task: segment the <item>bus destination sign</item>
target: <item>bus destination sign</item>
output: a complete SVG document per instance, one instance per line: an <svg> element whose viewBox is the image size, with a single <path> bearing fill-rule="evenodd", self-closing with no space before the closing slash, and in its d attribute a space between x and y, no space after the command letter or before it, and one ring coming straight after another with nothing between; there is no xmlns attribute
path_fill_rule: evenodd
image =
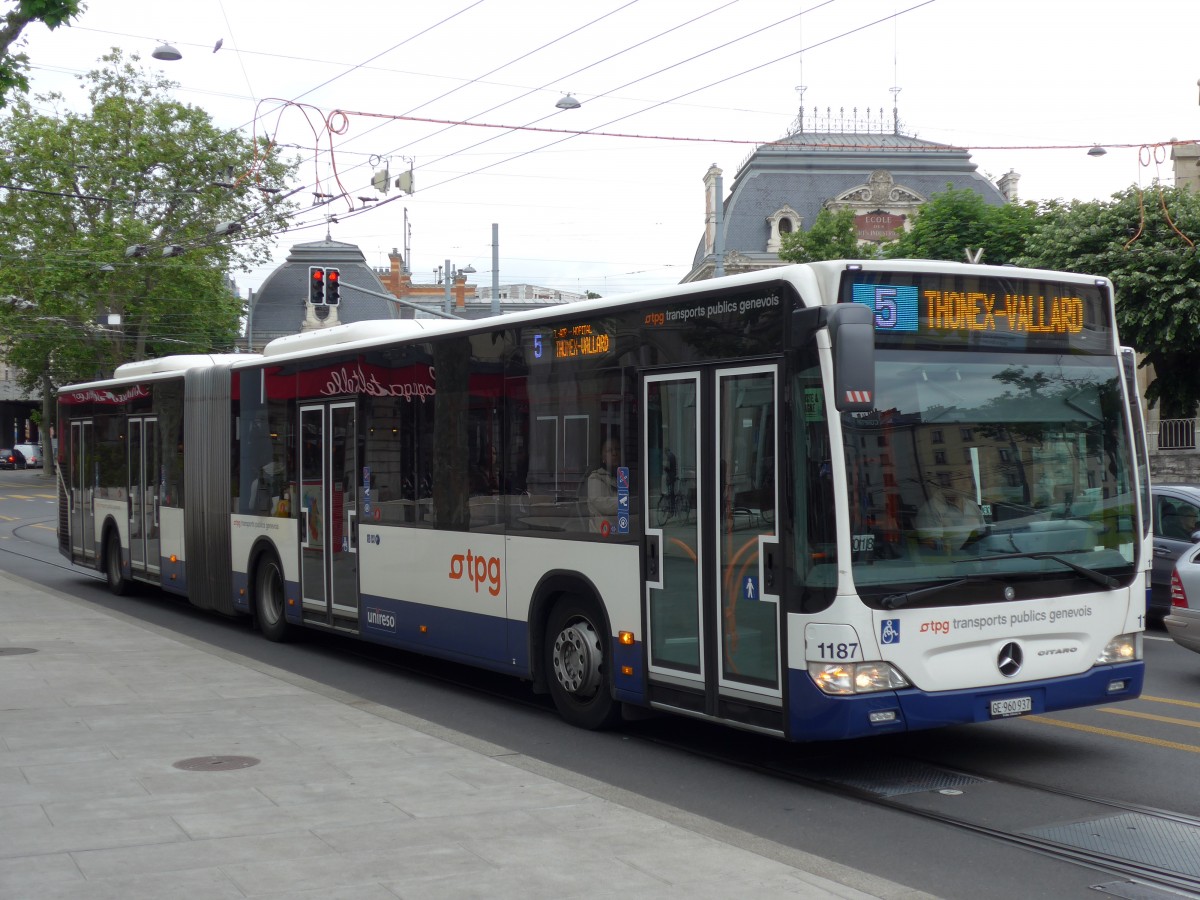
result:
<svg viewBox="0 0 1200 900"><path fill-rule="evenodd" d="M942 277L933 283L927 278L881 274L878 281L853 280L849 285L849 300L869 306L874 311L874 330L881 345L891 345L933 342L947 346L1002 343L1034 346L1100 350L1102 342L1093 339L1108 331L1107 299L1097 287L1090 285L1022 280Z"/></svg>
<svg viewBox="0 0 1200 900"><path fill-rule="evenodd" d="M566 360L579 357L597 357L607 355L611 348L611 335L588 323L554 327L548 331L535 331L532 336L532 353L535 361L554 359Z"/></svg>

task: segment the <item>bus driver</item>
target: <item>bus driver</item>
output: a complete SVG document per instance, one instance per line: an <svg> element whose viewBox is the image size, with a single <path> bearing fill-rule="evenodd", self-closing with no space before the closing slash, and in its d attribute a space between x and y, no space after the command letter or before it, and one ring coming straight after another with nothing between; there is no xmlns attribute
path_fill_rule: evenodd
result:
<svg viewBox="0 0 1200 900"><path fill-rule="evenodd" d="M980 507L969 497L948 489L936 489L918 512L915 521L918 538L921 544L940 550L956 550L965 546L973 535L983 531L984 521Z"/></svg>

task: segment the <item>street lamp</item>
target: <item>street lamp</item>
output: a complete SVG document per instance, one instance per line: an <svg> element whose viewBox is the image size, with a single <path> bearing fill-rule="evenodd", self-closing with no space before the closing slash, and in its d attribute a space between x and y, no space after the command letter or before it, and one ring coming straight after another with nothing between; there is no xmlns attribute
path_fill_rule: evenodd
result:
<svg viewBox="0 0 1200 900"><path fill-rule="evenodd" d="M176 61L182 58L182 54L174 47L168 43L162 42L152 53L153 58L165 61Z"/></svg>
<svg viewBox="0 0 1200 900"><path fill-rule="evenodd" d="M562 96L555 104L558 109L563 110L569 110L581 108L581 103L569 93Z"/></svg>

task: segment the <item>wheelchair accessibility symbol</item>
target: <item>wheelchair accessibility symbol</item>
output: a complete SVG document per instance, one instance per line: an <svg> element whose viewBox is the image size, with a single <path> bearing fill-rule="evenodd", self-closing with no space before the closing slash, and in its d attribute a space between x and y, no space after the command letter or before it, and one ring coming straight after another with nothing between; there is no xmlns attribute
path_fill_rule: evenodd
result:
<svg viewBox="0 0 1200 900"><path fill-rule="evenodd" d="M885 645L896 644L900 642L900 619L886 619L881 622L880 638L880 642Z"/></svg>

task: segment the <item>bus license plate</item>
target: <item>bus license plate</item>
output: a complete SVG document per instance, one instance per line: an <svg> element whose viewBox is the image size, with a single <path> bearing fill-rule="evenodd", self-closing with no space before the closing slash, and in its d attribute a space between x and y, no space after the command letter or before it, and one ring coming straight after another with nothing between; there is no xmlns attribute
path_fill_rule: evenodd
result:
<svg viewBox="0 0 1200 900"><path fill-rule="evenodd" d="M990 708L991 718L1006 717L1023 715L1032 711L1032 700L1030 696L991 701Z"/></svg>

